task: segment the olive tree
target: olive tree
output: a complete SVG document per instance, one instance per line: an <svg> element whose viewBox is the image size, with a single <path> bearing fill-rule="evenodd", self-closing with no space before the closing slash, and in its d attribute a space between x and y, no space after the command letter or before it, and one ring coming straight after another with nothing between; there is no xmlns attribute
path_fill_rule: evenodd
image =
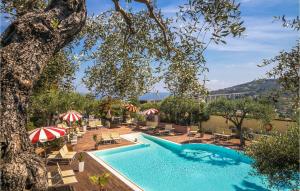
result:
<svg viewBox="0 0 300 191"><path fill-rule="evenodd" d="M271 120L274 116L274 109L272 106L255 101L249 98L238 99L232 100L221 98L209 104L209 109L211 113L222 116L223 117L233 123L237 131L238 135L240 139L240 144L242 148L245 144L245 141L243 131L243 123L245 118L248 117L261 120L263 124L267 124L271 122Z"/></svg>

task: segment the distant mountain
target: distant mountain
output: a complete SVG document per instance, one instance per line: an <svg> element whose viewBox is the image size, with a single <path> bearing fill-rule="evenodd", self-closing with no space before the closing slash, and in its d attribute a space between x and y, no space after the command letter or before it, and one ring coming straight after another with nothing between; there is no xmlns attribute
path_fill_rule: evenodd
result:
<svg viewBox="0 0 300 191"><path fill-rule="evenodd" d="M222 89L216 90L210 92L210 95L222 94L241 93L245 93L245 94L253 96L254 95L260 95L268 93L275 90L279 90L280 89L280 85L279 85L277 80L275 79L263 79L261 80L256 80L246 83L230 87Z"/></svg>
<svg viewBox="0 0 300 191"><path fill-rule="evenodd" d="M292 96L288 93L280 94L277 95L278 90L282 89L281 88L277 80L275 79L264 79L262 80L256 80L246 83L226 88L213 91L211 91L209 95L212 97L217 96L217 97L221 97L226 96L223 94L241 94L243 98L243 96L248 96L255 97L262 96L266 98L271 99L274 101L274 105L280 117L285 118L285 117L289 117L291 116L293 111L292 108L292 104L293 104L290 98Z"/></svg>

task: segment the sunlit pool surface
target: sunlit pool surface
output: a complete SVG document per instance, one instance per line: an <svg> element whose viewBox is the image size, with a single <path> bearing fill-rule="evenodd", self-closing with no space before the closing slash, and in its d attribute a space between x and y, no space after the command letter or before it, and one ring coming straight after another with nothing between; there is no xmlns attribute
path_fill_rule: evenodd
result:
<svg viewBox="0 0 300 191"><path fill-rule="evenodd" d="M249 175L252 169L250 165L251 161L248 157L236 151L222 147L208 144L186 144L182 145L144 134L140 134L136 137L141 144L102 151L93 152L94 155L102 160L128 179L133 182L145 191L265 191L269 190L259 177Z"/></svg>

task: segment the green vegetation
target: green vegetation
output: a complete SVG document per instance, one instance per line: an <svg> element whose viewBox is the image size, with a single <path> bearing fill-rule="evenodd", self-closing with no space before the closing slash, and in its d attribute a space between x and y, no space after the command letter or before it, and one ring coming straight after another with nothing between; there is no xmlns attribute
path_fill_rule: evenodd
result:
<svg viewBox="0 0 300 191"><path fill-rule="evenodd" d="M279 83L283 89L283 93L290 92L294 103L294 109L298 109L300 106L300 83L299 85L300 77L299 73L300 63L299 55L300 49L300 44L298 40L293 48L289 51L281 51L278 55L271 59L267 59L263 60L263 63L259 67L268 66L273 66L273 68L265 74L269 77L278 78ZM284 16L280 17L274 17L282 21L284 27L287 27L292 29L298 31L300 30L300 21L299 16L291 20L286 20Z"/></svg>
<svg viewBox="0 0 300 191"><path fill-rule="evenodd" d="M84 161L84 157L83 152L80 152L78 158L76 159L80 162L83 162Z"/></svg>
<svg viewBox="0 0 300 191"><path fill-rule="evenodd" d="M99 191L104 191L107 184L108 184L110 175L109 173L105 173L101 175L98 175L90 176L89 179L93 185L94 184L97 185L99 187Z"/></svg>
<svg viewBox="0 0 300 191"><path fill-rule="evenodd" d="M252 144L246 148L246 153L254 159L253 167L258 172L254 172L255 175L264 175L268 178L269 186L281 190L285 186L293 190L298 190L300 185L299 166L299 142L300 138L299 127L299 122L298 124L290 127L286 133L273 135L267 138L262 138L257 142Z"/></svg>
<svg viewBox="0 0 300 191"><path fill-rule="evenodd" d="M215 114L220 115L226 119L233 123L237 131L238 135L240 139L240 145L243 147L245 144L245 142L243 130L243 122L246 117L249 117L261 120L264 125L269 124L274 116L274 108L267 104L264 104L257 101L255 101L249 98L245 98L243 99L230 100L224 99L220 99L213 102L209 104L209 109L211 113Z"/></svg>
<svg viewBox="0 0 300 191"><path fill-rule="evenodd" d="M27 130L29 130L35 127L46 126L55 124L58 119L58 115L65 112L69 110L75 110L81 112L85 114L90 114L99 115L99 107L100 101L99 101L92 97L88 94L86 95L82 95L78 93L72 92L66 92L58 90L52 89L51 90L42 92L35 95L31 97L31 100L29 112L29 122L27 128L31 128Z"/></svg>
<svg viewBox="0 0 300 191"><path fill-rule="evenodd" d="M183 125L198 124L199 121L204 119L204 116L206 112L204 109L204 104L199 102L200 101L192 98L179 97L171 96L162 101L160 108L160 116L162 121L172 123Z"/></svg>
<svg viewBox="0 0 300 191"><path fill-rule="evenodd" d="M293 99L290 98L293 97L291 92L282 92L282 89L282 88L277 79L262 79L260 80L254 80L250 82L218 90L212 91L211 90L210 95L221 94L244 93L244 96L249 96L261 99L265 99L266 100L276 108L278 115L278 117L283 119L286 118L290 118L294 115L294 111L292 108L293 103ZM281 94L277 92L281 92Z"/></svg>
<svg viewBox="0 0 300 191"><path fill-rule="evenodd" d="M258 142L251 145L246 149L247 154L255 159L253 166L257 172L254 174L264 175L268 178L269 186L280 190L284 187L288 187L292 190L298 190L300 186L299 182L300 178L299 173L300 173L299 166L300 162L299 157L299 141L300 137L299 130L299 116L300 98L299 92L300 88L299 81L299 70L300 66L299 57L299 40L294 48L290 51L281 51L280 54L269 60L264 60L262 66L274 65L273 67L267 74L267 76L277 78L284 92L290 92L293 99L294 112L296 120L296 124L290 128L286 133L274 135L267 138L259 140ZM291 20L286 20L284 16L276 18L282 21L284 27L289 27L295 30L299 31L300 27L300 22L299 17Z"/></svg>

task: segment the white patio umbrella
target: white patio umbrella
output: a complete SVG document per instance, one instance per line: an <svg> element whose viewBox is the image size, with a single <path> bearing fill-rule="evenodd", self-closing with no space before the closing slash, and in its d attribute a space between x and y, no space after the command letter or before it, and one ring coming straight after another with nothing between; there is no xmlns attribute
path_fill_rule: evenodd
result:
<svg viewBox="0 0 300 191"><path fill-rule="evenodd" d="M82 116L79 112L72 110L70 111L69 111L60 115L61 118L66 121L71 122L79 121L82 117Z"/></svg>
<svg viewBox="0 0 300 191"><path fill-rule="evenodd" d="M152 108L144 111L143 110L143 114L146 115L150 115L155 114L159 112L157 109Z"/></svg>
<svg viewBox="0 0 300 191"><path fill-rule="evenodd" d="M45 143L43 142L51 141L55 139L65 135L66 133L65 129L60 128L53 126L49 126L51 127L44 127L38 128L32 131L29 136L31 142L34 144L38 142Z"/></svg>
<svg viewBox="0 0 300 191"><path fill-rule="evenodd" d="M30 141L34 144L38 142L42 143L54 140L55 139L59 138L65 135L66 133L65 129L59 128L54 126L51 126L47 127L43 127L35 129L34 130L30 132L29 137ZM46 158L46 151L44 151L45 155L45 162L47 161ZM43 145L45 149L45 145L43 143Z"/></svg>

